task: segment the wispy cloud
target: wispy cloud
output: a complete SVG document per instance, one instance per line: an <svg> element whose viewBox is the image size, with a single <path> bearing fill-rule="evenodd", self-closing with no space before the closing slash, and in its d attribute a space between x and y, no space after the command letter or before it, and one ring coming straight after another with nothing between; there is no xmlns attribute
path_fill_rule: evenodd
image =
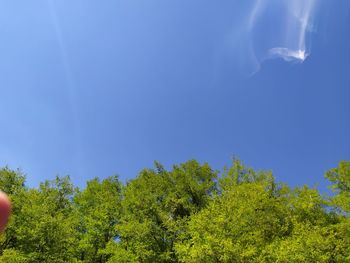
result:
<svg viewBox="0 0 350 263"><path fill-rule="evenodd" d="M249 4L246 15L238 26L241 28L234 28L241 33L241 41L245 41L245 43L240 43L238 46L246 48L238 50L240 58L242 52L246 53L245 69L250 68L248 74L254 73L260 69L261 64L266 60L271 59L280 58L288 62L292 61L301 62L305 61L311 53L310 35L314 30L315 12L318 4L318 0L251 0ZM252 65L247 68L246 64Z"/></svg>
<svg viewBox="0 0 350 263"><path fill-rule="evenodd" d="M269 50L268 57L271 58L281 58L288 62L291 61L296 61L303 62L308 56L308 52L307 54L305 50L298 49L300 50L292 50L287 48L279 47L275 47L277 48L272 48Z"/></svg>

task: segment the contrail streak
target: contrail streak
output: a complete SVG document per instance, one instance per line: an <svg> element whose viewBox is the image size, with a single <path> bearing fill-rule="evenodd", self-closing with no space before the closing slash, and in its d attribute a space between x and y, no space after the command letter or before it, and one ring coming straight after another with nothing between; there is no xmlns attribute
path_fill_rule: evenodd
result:
<svg viewBox="0 0 350 263"><path fill-rule="evenodd" d="M54 0L48 0L49 11L51 20L57 40L64 72L66 77L67 85L66 84L67 89L68 99L73 121L73 133L75 143L77 159L79 164L79 173L82 174L82 169L81 165L83 156L81 136L81 127L77 107L77 102L75 90L76 85L72 74L72 70L67 51L65 45L61 27L55 7Z"/></svg>

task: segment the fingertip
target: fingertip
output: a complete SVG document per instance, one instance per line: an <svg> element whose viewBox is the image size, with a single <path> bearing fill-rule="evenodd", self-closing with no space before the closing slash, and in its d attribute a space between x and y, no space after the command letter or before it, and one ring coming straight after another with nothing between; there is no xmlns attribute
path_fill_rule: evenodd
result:
<svg viewBox="0 0 350 263"><path fill-rule="evenodd" d="M8 197L5 193L0 191L0 232L3 232L5 228L9 218L11 211L11 203Z"/></svg>

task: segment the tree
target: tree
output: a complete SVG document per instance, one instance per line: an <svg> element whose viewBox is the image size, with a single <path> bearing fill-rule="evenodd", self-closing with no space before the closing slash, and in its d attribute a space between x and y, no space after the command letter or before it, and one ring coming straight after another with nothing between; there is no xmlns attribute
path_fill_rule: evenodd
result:
<svg viewBox="0 0 350 263"><path fill-rule="evenodd" d="M273 177L270 173L256 173L252 170L245 167L239 161L235 161L233 165L220 180L220 185L221 193L209 206L201 211L197 214L192 216L187 228L187 237L184 242L178 243L176 247L178 255L182 262L256 262L265 245L277 236L283 236L286 232L290 231L289 222L286 209L278 198Z"/></svg>
<svg viewBox="0 0 350 263"><path fill-rule="evenodd" d="M336 194L332 199L331 197L332 204L342 210L342 211L350 213L350 161L341 161L337 167L330 170L326 173L325 177L332 183L331 188Z"/></svg>
<svg viewBox="0 0 350 263"><path fill-rule="evenodd" d="M208 164L201 165L197 162L192 160L178 166L174 166L171 171L167 171L157 162L155 170L143 170L137 178L129 182L126 187L124 192L123 209L123 214L121 222L117 227L120 237L120 241L116 250L114 260L129 262L135 261L148 262L176 262L177 260L174 248L175 243L180 237L186 221L195 213L206 207L216 190L216 181L217 173L212 170Z"/></svg>
<svg viewBox="0 0 350 263"><path fill-rule="evenodd" d="M109 251L107 247L110 243L111 247L118 237L116 230L116 225L119 223L121 215L121 186L117 176L112 176L105 179L100 182L97 178L87 182L87 187L82 191L77 193L74 199L74 203L75 211L74 215L78 223L77 226L77 231L79 239L77 253L77 258L83 262L107 262L110 257L112 252Z"/></svg>
<svg viewBox="0 0 350 263"><path fill-rule="evenodd" d="M24 190L25 186L25 177L20 170L15 171L8 168L8 167L4 167L6 168L0 169L0 188L3 192L7 193L10 197L15 195Z"/></svg>
<svg viewBox="0 0 350 263"><path fill-rule="evenodd" d="M5 233L0 236L0 262L17 262L22 263L45 262L95 262L99 263L112 262L350 262L350 162L340 162L339 166L327 172L325 176L331 181L334 195L328 198L323 197L316 188L310 188L306 186L292 188L277 182L270 171L255 171L237 160L220 176L206 164L201 165L197 161L191 160L167 170L160 163L155 163L155 169L145 169L136 177L123 186L115 175L102 180L96 178L87 182L86 188L82 190L75 188L68 177L58 177L54 180L44 182L37 188L26 188L25 177L20 171L13 171L7 168L0 169L0 188L8 193L13 205L13 214Z"/></svg>
<svg viewBox="0 0 350 263"><path fill-rule="evenodd" d="M293 189L281 184L276 184L271 172L256 172L246 167L239 161L235 161L232 167L228 169L220 181L221 193L209 206L191 217L185 233L187 237L184 241L176 245L177 254L182 262L339 262L346 262L350 255L348 245L350 241L345 225L340 216L329 212L325 208L325 202L321 197L317 190L304 187Z"/></svg>
<svg viewBox="0 0 350 263"><path fill-rule="evenodd" d="M68 177L57 177L55 180L42 183L38 189L31 189L27 191L22 195L20 200L22 204L20 211L18 211L15 229L16 244L15 247L23 258L28 262L75 262L72 260L76 242L75 238L74 223L71 216L72 208L71 199L74 193L74 189Z"/></svg>
<svg viewBox="0 0 350 263"><path fill-rule="evenodd" d="M0 255L6 252L6 249L12 249L12 253L16 251L13 249L17 247L17 226L20 221L20 212L23 206L23 197L27 190L25 186L25 177L19 170L15 171L6 167L0 170L0 190L1 190L8 194L12 204L12 215L6 229L6 232L2 235L0 235Z"/></svg>

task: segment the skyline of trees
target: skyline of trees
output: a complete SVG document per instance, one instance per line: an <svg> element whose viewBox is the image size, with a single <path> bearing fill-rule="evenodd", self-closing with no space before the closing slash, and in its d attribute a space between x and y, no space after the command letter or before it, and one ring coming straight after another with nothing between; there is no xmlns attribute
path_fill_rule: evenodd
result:
<svg viewBox="0 0 350 263"><path fill-rule="evenodd" d="M343 161L335 168L328 171L325 175L334 194L330 196L321 193L315 188L304 186L292 188L285 184L276 181L270 171L255 171L238 160L234 160L231 166L220 172L213 170L207 163L201 164L193 159L167 170L157 161L153 169L144 169L134 178L122 185L117 176L111 176L102 180L96 178L88 181L85 188L81 189L74 186L68 176L60 177L43 182L36 188L30 188L25 185L25 177L21 172L4 168L0 170L0 189L8 194L12 202L13 212L6 230L0 237L0 262L194 262L350 262L350 161Z"/></svg>

